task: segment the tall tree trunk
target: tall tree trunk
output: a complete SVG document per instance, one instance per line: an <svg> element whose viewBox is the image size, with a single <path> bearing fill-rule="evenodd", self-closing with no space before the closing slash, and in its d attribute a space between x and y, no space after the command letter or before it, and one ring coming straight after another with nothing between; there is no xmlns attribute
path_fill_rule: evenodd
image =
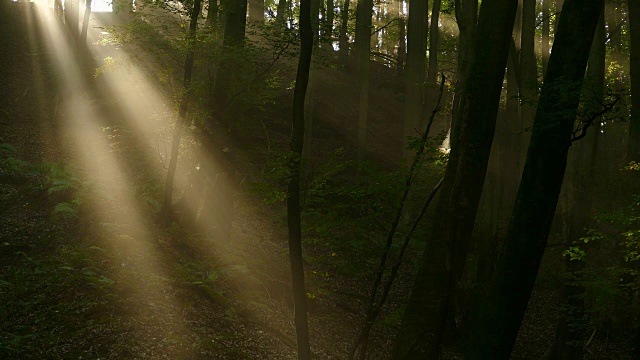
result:
<svg viewBox="0 0 640 360"><path fill-rule="evenodd" d="M86 0L85 3L85 8L84 12L82 29L80 38L79 43L81 47L84 47L86 44L88 29L88 27L90 19L91 9L92 0Z"/></svg>
<svg viewBox="0 0 640 360"><path fill-rule="evenodd" d="M427 85L426 97L424 102L426 111L430 111L433 107L433 104L437 95L437 77L438 69L437 65L438 61L439 27L439 19L441 4L441 0L434 0L432 10L429 34L429 62L426 80Z"/></svg>
<svg viewBox="0 0 640 360"><path fill-rule="evenodd" d="M65 21L68 30L71 35L73 40L76 42L79 40L79 0L67 0L64 7Z"/></svg>
<svg viewBox="0 0 640 360"><path fill-rule="evenodd" d="M435 210L438 226L434 226L426 247L407 308L404 314L394 350L394 359L438 359L445 320L449 311L451 296L454 292L464 266L486 172L492 142L509 47L518 0L483 1L474 38L472 60L462 93L459 116L452 131L451 140L452 145L441 194ZM493 51L485 51L488 44Z"/></svg>
<svg viewBox="0 0 640 360"><path fill-rule="evenodd" d="M348 25L350 6L350 0L345 0L341 14L341 19L339 35L339 61L342 65L346 66L348 61L349 50L348 29Z"/></svg>
<svg viewBox="0 0 640 360"><path fill-rule="evenodd" d="M546 73L550 52L550 0L542 0L542 17L543 15L542 29L541 44L542 62L543 66L542 70L543 80Z"/></svg>
<svg viewBox="0 0 640 360"><path fill-rule="evenodd" d="M301 159L304 142L304 107L307 88L314 40L311 22L311 0L300 0L300 20L299 20L301 47L297 71L293 103L293 122L290 148L292 153L289 162L290 177L288 187L287 208L289 243L289 251L295 312L296 337L299 360L311 360L311 355L308 326L306 297L302 251L302 246L300 196L300 173Z"/></svg>
<svg viewBox="0 0 640 360"><path fill-rule="evenodd" d="M235 62L238 62L237 58L244 47L244 41L246 29L247 0L226 0L224 4L226 8L225 13L224 35L223 46L226 50L225 56L221 61L217 73L214 91L214 98L211 103L217 105L216 111L223 112L228 104L230 85L235 72Z"/></svg>
<svg viewBox="0 0 640 360"><path fill-rule="evenodd" d="M537 72L537 62L535 52L535 40L536 18L537 14L536 9L536 0L522 0L522 26L520 54L520 66L521 86L520 91L522 127L526 129L531 126L535 117L536 106L538 95ZM522 138L523 144L525 147L528 142L528 132L526 136Z"/></svg>
<svg viewBox="0 0 640 360"><path fill-rule="evenodd" d="M335 14L335 5L334 0L326 0L326 8L324 20L324 24L322 32L322 42L331 45L333 38L333 29Z"/></svg>
<svg viewBox="0 0 640 360"><path fill-rule="evenodd" d="M249 0L249 20L251 24L255 26L259 26L264 25L264 19L265 21L264 12L264 7L265 5L264 0Z"/></svg>
<svg viewBox="0 0 640 360"><path fill-rule="evenodd" d="M477 325L469 342L465 359L509 359L530 297L551 227L566 167L567 157L586 67L593 38L604 0L566 0L550 58L547 76L542 91L533 128L524 171L507 233L503 252L498 262L490 293L483 302L477 321Z"/></svg>
<svg viewBox="0 0 640 360"><path fill-rule="evenodd" d="M415 129L417 129L420 123L422 112L422 104L425 75L425 57L427 26L426 18L428 11L428 0L415 0L409 2L408 28L407 31L407 56L405 70L404 132L404 136L416 136ZM402 142L404 156L408 156L411 152L405 149L405 141Z"/></svg>
<svg viewBox="0 0 640 360"><path fill-rule="evenodd" d="M631 96L631 113L627 154L627 161L633 161L640 162L640 2L636 0L627 0L628 9L630 37L630 62Z"/></svg>
<svg viewBox="0 0 640 360"><path fill-rule="evenodd" d="M566 277L562 292L563 302L557 328L555 342L550 359L563 360L582 359L584 342L583 335L585 329L584 314L584 293L585 289L583 284L585 264L584 260L565 257L565 271ZM580 238L586 236L584 229L588 227L591 215L593 187L598 176L597 167L598 143L600 131L599 118L589 135L575 147L573 154L573 168L567 179L573 183L565 188L574 190L570 194L570 222L567 241L567 246L574 246L579 242ZM591 113L598 113L601 109L600 104L604 95L606 38L603 6L595 34L590 55L583 94L585 108Z"/></svg>
<svg viewBox="0 0 640 360"><path fill-rule="evenodd" d="M359 111L357 137L358 145L358 159L363 160L366 151L368 115L369 89L370 46L371 42L372 15L373 9L373 0L361 0L357 5L356 28L356 43L357 65L359 100Z"/></svg>
<svg viewBox="0 0 640 360"><path fill-rule="evenodd" d="M279 0L277 6L277 10L275 24L277 29L284 27L285 22L287 17L288 1L286 0Z"/></svg>
<svg viewBox="0 0 640 360"><path fill-rule="evenodd" d="M219 6L218 1L219 0L209 0L207 7L207 16L205 26L210 27L215 23L218 21Z"/></svg>
<svg viewBox="0 0 640 360"><path fill-rule="evenodd" d="M437 75L438 71L437 66L438 53L439 33L439 17L441 5L441 0L434 0L432 9L430 29L429 50L429 64L427 78L427 83L435 89L436 87Z"/></svg>
<svg viewBox="0 0 640 360"><path fill-rule="evenodd" d="M191 9L189 30L188 37L188 49L185 61L184 70L184 81L183 79L184 92L180 101L179 110L179 117L175 126L174 133L172 139L171 156L165 183L165 187L161 217L166 226L173 216L172 211L173 187L179 152L181 138L184 125L185 125L189 99L190 95L189 91L191 84L192 73L195 56L194 43L196 39L196 35L198 18L201 10L201 0L194 0L193 8Z"/></svg>
<svg viewBox="0 0 640 360"><path fill-rule="evenodd" d="M402 75L403 74L406 56L406 19L404 13L404 5L406 1L402 0L397 1L398 7L398 43L396 59L396 67L398 75Z"/></svg>
<svg viewBox="0 0 640 360"><path fill-rule="evenodd" d="M473 40L476 28L478 9L478 0L460 0L455 2L455 10L456 18L460 32L458 44L458 51L455 93L453 105L452 125L461 112L460 109L460 101L462 98L462 93L464 88L470 62L472 58L472 54ZM450 135L451 128L449 131L449 139Z"/></svg>

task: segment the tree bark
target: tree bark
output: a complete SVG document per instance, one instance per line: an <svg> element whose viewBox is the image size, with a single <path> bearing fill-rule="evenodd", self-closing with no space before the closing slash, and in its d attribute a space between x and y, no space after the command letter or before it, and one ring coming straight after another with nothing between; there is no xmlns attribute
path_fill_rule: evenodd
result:
<svg viewBox="0 0 640 360"><path fill-rule="evenodd" d="M311 360L311 355L307 314L307 308L302 251L301 216L300 201L300 186L301 160L304 143L305 124L304 115L304 107L307 88L314 40L311 21L311 0L300 0L300 18L299 22L301 47L297 71L293 103L293 119L291 140L290 144L291 156L289 163L290 176L287 197L287 209L289 244L289 251L295 312L296 335L298 355L298 360Z"/></svg>
<svg viewBox="0 0 640 360"><path fill-rule="evenodd" d="M477 325L468 345L464 359L509 359L528 303L546 244L555 211L566 166L568 153L590 48L604 0L566 0L550 58L547 73L536 115L524 170L510 223L505 240L504 250L498 262L490 293L483 303L477 321Z"/></svg>
<svg viewBox="0 0 640 360"><path fill-rule="evenodd" d="M451 135L451 150L439 199L435 210L438 226L434 227L428 240L408 305L403 317L393 355L393 359L438 359L445 321L449 312L450 302L465 264L470 239L484 182L494 131L499 102L517 5L517 0L483 1L474 38L470 67L461 98L460 111ZM488 44L493 51L485 51Z"/></svg>

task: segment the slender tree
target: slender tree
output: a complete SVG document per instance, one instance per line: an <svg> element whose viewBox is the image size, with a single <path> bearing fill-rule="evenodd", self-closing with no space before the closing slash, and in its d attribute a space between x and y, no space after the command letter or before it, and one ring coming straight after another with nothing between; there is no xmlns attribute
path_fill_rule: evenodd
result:
<svg viewBox="0 0 640 360"><path fill-rule="evenodd" d="M290 148L292 153L289 162L289 168L290 176L287 197L287 208L289 243L289 251L295 312L295 319L298 355L298 360L311 360L311 355L308 326L306 297L302 251L302 246L300 196L300 185L301 161L304 142L305 125L304 112L305 98L309 79L309 75L314 39L311 21L311 0L300 0L300 20L299 25L301 46L296 78L293 103L293 122Z"/></svg>
<svg viewBox="0 0 640 360"><path fill-rule="evenodd" d="M172 138L171 155L165 183L165 188L161 215L165 225L171 220L173 208L172 204L173 196L173 187L178 158L180 144L183 128L186 122L186 118L190 96L189 90L191 85L192 74L195 57L195 51L194 47L196 39L196 35L198 19L201 9L201 0L194 0L193 7L191 10L188 37L188 48L184 66L184 78L183 80L184 92L180 101L179 110L179 115Z"/></svg>
<svg viewBox="0 0 640 360"><path fill-rule="evenodd" d="M356 44L359 104L358 131L357 137L358 145L358 159L363 159L366 146L368 122L369 94L369 79L370 57L371 32L372 24L373 0L360 0L357 5L356 28Z"/></svg>
<svg viewBox="0 0 640 360"><path fill-rule="evenodd" d="M631 90L631 115L629 131L629 137L627 153L627 161L633 161L640 162L640 1L632 0L627 1L628 8L630 37L630 68Z"/></svg>
<svg viewBox="0 0 640 360"><path fill-rule="evenodd" d="M542 0L542 14L543 18L542 23L541 49L542 57L542 62L543 66L542 71L543 79L547 69L550 52L550 17L551 19L550 10L550 0Z"/></svg>
<svg viewBox="0 0 640 360"><path fill-rule="evenodd" d="M79 41L79 43L81 47L86 45L87 34L88 32L88 27L90 19L92 0L85 0L85 6L83 18L83 22L82 29Z"/></svg>
<svg viewBox="0 0 640 360"><path fill-rule="evenodd" d="M425 53L426 47L427 25L426 18L428 10L428 0L415 0L409 2L409 9L407 35L407 54L405 70L404 136L412 136L416 135L415 131L420 123L422 112L422 104L425 75ZM405 156L411 153L403 149Z"/></svg>
<svg viewBox="0 0 640 360"><path fill-rule="evenodd" d="M482 3L473 44L473 53L469 70L461 96L460 111L455 120L451 136L451 150L440 195L435 210L438 226L434 226L426 247L407 307L403 317L393 354L393 359L438 359L445 321L450 309L451 296L454 292L463 270L486 172L492 142L509 47L518 0L501 0L497 1L486 1ZM488 43L491 47L491 52L485 51Z"/></svg>
<svg viewBox="0 0 640 360"><path fill-rule="evenodd" d="M433 3L431 15L431 19L429 33L429 48L428 69L426 79L427 88L425 92L425 109L427 110L431 108L436 96L437 90L437 85L438 59L439 33L439 20L441 4L442 0L434 0Z"/></svg>
<svg viewBox="0 0 640 360"><path fill-rule="evenodd" d="M341 13L339 33L339 62L346 67L349 51L348 26L350 6L351 3L350 0L345 0L343 6Z"/></svg>
<svg viewBox="0 0 640 360"><path fill-rule="evenodd" d="M404 15L404 9L405 1L401 0L397 1L398 7L398 43L396 59L396 68L399 75L403 75L405 61L406 57L406 19Z"/></svg>
<svg viewBox="0 0 640 360"><path fill-rule="evenodd" d="M523 174L506 238L503 252L497 264L489 295L483 302L477 321L477 325L468 344L465 359L509 359L526 309L547 241L557 203L566 166L568 150L571 145L575 119L591 45L602 6L604 0L566 0L555 39L537 111Z"/></svg>

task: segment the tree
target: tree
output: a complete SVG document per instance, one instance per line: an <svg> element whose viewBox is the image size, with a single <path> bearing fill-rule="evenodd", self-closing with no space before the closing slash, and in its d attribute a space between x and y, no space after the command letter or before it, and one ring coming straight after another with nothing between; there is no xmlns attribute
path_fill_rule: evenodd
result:
<svg viewBox="0 0 640 360"><path fill-rule="evenodd" d="M184 91L179 106L179 117L175 126L174 133L172 138L171 155L165 183L165 187L161 217L165 225L172 219L173 206L172 202L173 198L173 187L179 152L180 143L182 135L183 128L186 122L186 118L190 96L189 90L191 86L193 66L195 59L195 51L194 47L196 39L196 35L198 19L201 9L201 0L194 0L193 7L191 10L189 30L187 39L188 43L188 48L184 66L184 78L183 83Z"/></svg>
<svg viewBox="0 0 640 360"><path fill-rule="evenodd" d="M569 210L568 228L566 242L567 251L579 244L581 238L587 236L585 229L589 227L594 193L594 185L598 176L597 165L600 128L600 119L598 119L591 132L574 147L569 163L571 167L565 179L569 202ZM572 257L570 252L565 254L565 280L561 290L562 302L561 311L557 327L555 342L549 359L569 360L582 358L584 354L583 334L585 325L584 314L584 302L585 294L584 281L585 259ZM601 105L604 95L606 40L603 6L600 16L589 58L585 84L583 92L583 102L588 115L601 111Z"/></svg>
<svg viewBox="0 0 640 360"><path fill-rule="evenodd" d="M492 142L509 47L518 0L483 1L473 43L473 52L468 74L461 94L460 111L454 120L454 126L451 133L451 150L440 195L435 209L437 226L432 229L400 328L393 354L393 359L438 359L444 325L450 310L451 298L461 277L464 266L486 172ZM491 52L486 51L487 44L491 44Z"/></svg>
<svg viewBox="0 0 640 360"><path fill-rule="evenodd" d="M287 209L289 244L289 251L295 312L295 319L298 355L298 360L311 360L308 325L306 297L302 251L300 177L302 152L304 144L304 129L305 125L304 112L305 98L309 79L309 75L314 39L311 22L311 0L300 0L300 36L301 46L295 84L293 104L293 122L290 146L291 154L288 165L290 176L287 193Z"/></svg>
<svg viewBox="0 0 640 360"><path fill-rule="evenodd" d="M211 104L216 106L215 111L222 113L227 106L229 89L234 73L236 58L244 47L246 28L247 0L225 0L223 3L225 10L224 34L223 47L226 49L225 56L221 61L217 72L217 76L215 82L215 87Z"/></svg>
<svg viewBox="0 0 640 360"><path fill-rule="evenodd" d="M357 66L359 98L359 107L358 130L357 140L358 142L358 159L363 160L366 145L368 117L369 83L370 52L373 0L363 0L358 2L357 8L356 25L356 44Z"/></svg>
<svg viewBox="0 0 640 360"><path fill-rule="evenodd" d="M543 19L542 24L541 50L542 54L542 65L543 63L542 71L543 79L548 65L549 56L550 52L550 17L551 19L550 10L550 0L542 0L542 15Z"/></svg>
<svg viewBox="0 0 640 360"><path fill-rule="evenodd" d="M640 2L632 0L627 0L628 7L630 38L630 70L631 86L631 115L629 131L629 137L627 153L627 160L640 162L640 69Z"/></svg>
<svg viewBox="0 0 640 360"><path fill-rule="evenodd" d="M350 6L350 0L345 0L343 6L341 13L340 25L339 32L339 61L341 64L346 66L348 57L349 49L348 29L348 25Z"/></svg>
<svg viewBox="0 0 640 360"><path fill-rule="evenodd" d="M428 11L428 0L415 0L409 2L409 9L407 35L407 51L405 71L405 91L404 136L415 135L414 131L419 125L422 113L423 85L425 78L425 58L427 27L426 18ZM403 149L406 156L410 153Z"/></svg>
<svg viewBox="0 0 640 360"><path fill-rule="evenodd" d="M397 1L398 7L398 46L397 50L396 63L398 75L402 75L404 70L404 66L406 55L406 22L405 17L403 11L404 1Z"/></svg>
<svg viewBox="0 0 640 360"><path fill-rule="evenodd" d="M568 151L571 145L575 119L591 45L602 6L604 0L568 0L564 2L563 12L555 39L534 123L523 174L513 212L505 239L504 249L498 261L490 292L482 304L474 331L467 348L465 359L509 359L523 318L546 245L557 203L566 167Z"/></svg>
<svg viewBox="0 0 640 360"><path fill-rule="evenodd" d="M79 41L79 44L81 47L86 45L87 34L88 30L88 26L90 19L92 0L85 0L85 8L84 12L82 29Z"/></svg>

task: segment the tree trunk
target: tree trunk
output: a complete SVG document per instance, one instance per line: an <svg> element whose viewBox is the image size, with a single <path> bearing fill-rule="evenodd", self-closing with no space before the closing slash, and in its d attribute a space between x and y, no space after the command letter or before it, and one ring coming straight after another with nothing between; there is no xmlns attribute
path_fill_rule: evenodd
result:
<svg viewBox="0 0 640 360"><path fill-rule="evenodd" d="M542 12L543 20L542 25L541 48L543 69L542 70L543 80L546 73L550 52L550 0L542 0Z"/></svg>
<svg viewBox="0 0 640 360"><path fill-rule="evenodd" d="M238 60L239 54L244 47L244 41L246 29L247 0L227 0L223 3L226 5L223 46L226 50L225 56L221 61L220 65L217 72L214 94L214 99L210 102L217 105L216 111L223 112L228 104L230 85L234 75L235 69L235 64Z"/></svg>
<svg viewBox="0 0 640 360"><path fill-rule="evenodd" d="M277 10L275 24L277 29L284 27L284 26L286 19L287 11L288 5L287 7L288 1L286 0L279 0L277 6Z"/></svg>
<svg viewBox="0 0 640 360"><path fill-rule="evenodd" d="M402 76L404 71L404 67L406 56L406 24L404 12L404 7L405 1L401 0L397 1L398 7L398 45L396 59L396 67L398 75Z"/></svg>
<svg viewBox="0 0 640 360"><path fill-rule="evenodd" d="M265 6L264 0L249 0L249 21L252 25L256 26L260 26L264 25L265 18L264 15L264 4Z"/></svg>
<svg viewBox="0 0 640 360"><path fill-rule="evenodd" d="M343 8L341 12L341 20L339 38L339 61L342 65L346 66L348 61L349 50L348 29L348 25L350 6L350 0L345 0Z"/></svg>
<svg viewBox="0 0 640 360"><path fill-rule="evenodd" d="M71 35L73 40L77 42L79 39L79 0L67 0L64 7L65 21L68 30Z"/></svg>
<svg viewBox="0 0 640 360"><path fill-rule="evenodd" d="M297 71L293 103L293 123L290 147L291 153L289 164L290 177L288 187L287 208L289 243L289 252L291 268L293 293L295 309L295 321L298 356L298 360L311 360L311 355L308 326L306 297L302 251L301 217L300 200L300 173L301 159L304 142L304 107L309 75L314 39L311 22L311 7L310 0L300 0L300 20L299 20L301 47Z"/></svg>
<svg viewBox="0 0 640 360"><path fill-rule="evenodd" d="M563 302L557 328L555 342L550 359L561 360L582 359L584 342L583 335L585 329L584 314L584 305L585 289L583 284L585 264L584 260L572 258L565 256L565 270L566 278L562 290ZM600 131L599 118L589 135L575 147L573 154L573 172L566 178L572 182L567 188L575 189L570 194L570 222L567 242L567 246L574 246L579 243L580 238L586 236L584 229L588 227L591 215L593 187L598 176L597 167L598 143ZM590 55L583 94L585 108L591 113L595 113L601 110L600 104L604 95L606 38L603 6L595 34ZM581 243L581 247L587 246Z"/></svg>
<svg viewBox="0 0 640 360"><path fill-rule="evenodd" d="M634 0L627 0L628 9L630 37L630 61L631 105L631 115L629 129L629 134L627 154L627 161L633 161L640 162L640 1Z"/></svg>
<svg viewBox="0 0 640 360"><path fill-rule="evenodd" d="M408 28L407 31L407 56L405 70L405 88L404 136L416 136L415 128L416 130L420 123L422 112L422 104L425 75L425 55L427 28L426 17L428 10L428 0L415 0L409 2ZM405 148L406 144L403 140L402 144L404 156L408 156L412 153Z"/></svg>
<svg viewBox="0 0 640 360"><path fill-rule="evenodd" d="M356 39L357 69L358 79L359 103L359 112L357 136L358 150L358 159L363 161L366 150L368 115L369 87L370 47L371 39L372 18L373 4L373 0L362 0L357 4Z"/></svg>
<svg viewBox="0 0 640 360"><path fill-rule="evenodd" d="M429 62L426 80L427 85L424 102L426 111L430 111L433 107L433 104L437 95L437 82L438 65L437 67L438 59L439 27L439 19L441 4L441 0L434 0L432 10L429 34Z"/></svg>
<svg viewBox="0 0 640 360"><path fill-rule="evenodd" d="M325 12L326 16L323 18L324 22L324 26L322 32L322 42L330 45L333 39L333 29L335 13L335 7L334 0L326 0L326 8Z"/></svg>
<svg viewBox="0 0 640 360"><path fill-rule="evenodd" d="M184 71L184 81L183 79L184 92L180 101L179 110L179 117L175 126L174 133L172 138L171 155L169 166L165 183L165 187L161 217L166 226L172 218L172 213L173 187L179 152L179 148L184 124L185 125L189 99L190 94L189 91L191 83L192 73L195 56L194 43L196 39L197 23L201 8L201 0L194 0L194 4L191 13L188 41L189 46L185 60Z"/></svg>
<svg viewBox="0 0 640 360"><path fill-rule="evenodd" d="M460 113L460 101L462 97L462 93L464 88L470 62L472 58L472 49L477 20L478 6L478 0L461 0L456 2L455 13L456 11L456 18L460 32L458 44L457 75L453 105L452 126L453 129L453 124Z"/></svg>
<svg viewBox="0 0 640 360"><path fill-rule="evenodd" d="M521 85L520 89L521 115L521 120L523 128L529 128L532 124L535 117L536 106L538 95L537 72L537 62L535 52L535 40L536 18L537 14L536 9L536 0L522 0L522 22L520 56L520 67ZM529 133L525 133L527 134L521 138L525 149L528 142Z"/></svg>
<svg viewBox="0 0 640 360"><path fill-rule="evenodd" d="M465 264L469 243L484 182L492 141L517 4L517 0L483 1L481 8L473 44L471 63L461 98L460 111L451 134L451 150L439 199L435 210L438 226L434 227L428 240L408 305L403 317L394 352L393 359L438 359L445 320L449 312L450 302ZM493 51L485 51L488 44Z"/></svg>
<svg viewBox="0 0 640 360"><path fill-rule="evenodd" d="M436 89L437 73L438 46L439 40L439 25L438 27L441 4L441 0L434 0L433 5L432 11L430 28L429 51L429 63L427 79L427 83L435 89ZM435 95L435 90L431 92Z"/></svg>
<svg viewBox="0 0 640 360"><path fill-rule="evenodd" d="M82 30L79 42L80 46L83 47L86 45L87 35L88 31L88 27L90 19L91 9L92 0L86 0L85 3L85 8L84 12Z"/></svg>
<svg viewBox="0 0 640 360"><path fill-rule="evenodd" d="M550 230L556 207L564 174L585 71L593 38L604 0L566 0L555 40L533 128L524 171L507 233L503 252L498 262L490 293L481 307L476 327L467 348L465 359L509 359L531 294Z"/></svg>

